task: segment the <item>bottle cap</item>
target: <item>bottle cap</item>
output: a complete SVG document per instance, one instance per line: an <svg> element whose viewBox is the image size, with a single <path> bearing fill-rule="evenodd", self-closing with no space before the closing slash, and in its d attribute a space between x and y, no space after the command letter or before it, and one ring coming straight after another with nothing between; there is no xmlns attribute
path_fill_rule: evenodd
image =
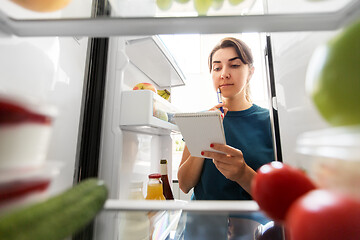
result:
<svg viewBox="0 0 360 240"><path fill-rule="evenodd" d="M165 159L161 159L160 164L167 164L167 160Z"/></svg>
<svg viewBox="0 0 360 240"><path fill-rule="evenodd" d="M151 174L148 176L150 179L161 178L161 174L157 173L152 173L154 174Z"/></svg>

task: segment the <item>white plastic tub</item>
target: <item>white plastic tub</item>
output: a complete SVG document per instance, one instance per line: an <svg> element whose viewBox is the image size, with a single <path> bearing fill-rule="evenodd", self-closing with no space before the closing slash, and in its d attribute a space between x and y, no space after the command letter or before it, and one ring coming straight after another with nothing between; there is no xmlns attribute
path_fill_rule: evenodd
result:
<svg viewBox="0 0 360 240"><path fill-rule="evenodd" d="M360 126L354 126L350 127L345 127L328 129L324 130L305 133L299 136L297 144L297 151L304 157L303 161L310 161L310 174L319 187L331 189L353 195L360 198L360 189L359 185L360 181Z"/></svg>
<svg viewBox="0 0 360 240"><path fill-rule="evenodd" d="M6 95L0 93L0 170L5 169L24 168L40 166L45 161L53 125L53 120L56 114L56 111L54 107L41 103L36 102L31 99Z"/></svg>

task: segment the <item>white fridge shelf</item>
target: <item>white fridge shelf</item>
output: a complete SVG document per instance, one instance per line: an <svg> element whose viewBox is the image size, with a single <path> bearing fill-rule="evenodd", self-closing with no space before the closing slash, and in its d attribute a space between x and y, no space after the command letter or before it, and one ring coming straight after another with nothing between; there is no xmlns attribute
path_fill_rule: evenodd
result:
<svg viewBox="0 0 360 240"><path fill-rule="evenodd" d="M131 90L122 92L121 103L120 125L121 129L126 130L145 133L159 135L167 135L171 133L178 133L179 131L178 127L170 121L173 115L177 110L171 103L153 92L149 90Z"/></svg>
<svg viewBox="0 0 360 240"><path fill-rule="evenodd" d="M108 199L104 206L104 211L167 211L180 210L188 212L221 213L249 213L256 212L260 211L258 204L254 200L242 201L226 201L226 205L221 201L200 200L194 201L184 201L180 200L170 201L158 201L140 200L136 201L130 200L126 200Z"/></svg>
<svg viewBox="0 0 360 240"><path fill-rule="evenodd" d="M141 71L156 83L161 88L175 87L184 85L185 76L178 65L176 61L171 54L162 41L157 35L132 39L126 41L126 53L132 63Z"/></svg>

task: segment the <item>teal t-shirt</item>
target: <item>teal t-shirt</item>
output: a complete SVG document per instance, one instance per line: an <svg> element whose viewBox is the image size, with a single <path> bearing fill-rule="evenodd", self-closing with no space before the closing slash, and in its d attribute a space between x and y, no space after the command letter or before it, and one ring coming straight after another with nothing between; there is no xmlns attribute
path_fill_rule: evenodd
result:
<svg viewBox="0 0 360 240"><path fill-rule="evenodd" d="M274 157L273 145L270 122L269 111L254 104L248 109L241 111L228 111L223 121L226 141L227 145L240 149L243 153L245 161L250 167L256 171L261 166L275 160ZM252 200L251 196L238 184L224 177L220 171L216 168L211 159L205 159L199 182L195 187L192 199L201 200Z"/></svg>

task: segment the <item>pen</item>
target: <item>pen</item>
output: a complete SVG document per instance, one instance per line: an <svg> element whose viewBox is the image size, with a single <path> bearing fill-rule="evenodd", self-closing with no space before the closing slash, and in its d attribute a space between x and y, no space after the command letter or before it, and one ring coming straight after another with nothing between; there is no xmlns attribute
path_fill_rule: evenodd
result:
<svg viewBox="0 0 360 240"><path fill-rule="evenodd" d="M218 103L222 103L222 98L220 89L219 87L217 93ZM220 107L220 111L224 114L224 112L223 107Z"/></svg>

